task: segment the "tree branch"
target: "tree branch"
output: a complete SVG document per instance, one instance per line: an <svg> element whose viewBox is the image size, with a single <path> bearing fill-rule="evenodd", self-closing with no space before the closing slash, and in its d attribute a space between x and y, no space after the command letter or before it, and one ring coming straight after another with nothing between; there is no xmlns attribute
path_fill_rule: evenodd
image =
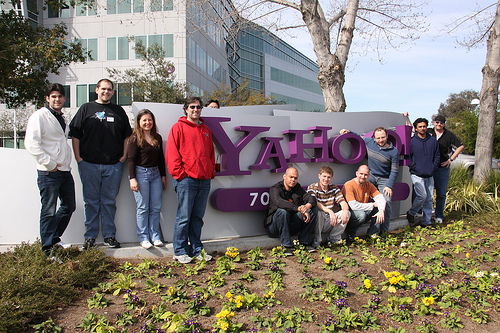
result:
<svg viewBox="0 0 500 333"><path fill-rule="evenodd" d="M267 0L267 2L275 3L281 5L298 10L299 12L300 10L300 6L292 2L290 2L286 0Z"/></svg>
<svg viewBox="0 0 500 333"><path fill-rule="evenodd" d="M338 22L341 18L345 16L346 12L346 9L344 8L342 8L334 17L330 19L329 23L329 27L331 27L334 23Z"/></svg>

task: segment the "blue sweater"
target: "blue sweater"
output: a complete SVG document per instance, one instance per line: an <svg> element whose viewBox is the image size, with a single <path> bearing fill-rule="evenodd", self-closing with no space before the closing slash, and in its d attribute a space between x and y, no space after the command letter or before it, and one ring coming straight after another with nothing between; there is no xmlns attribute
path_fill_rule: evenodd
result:
<svg viewBox="0 0 500 333"><path fill-rule="evenodd" d="M363 137L367 149L368 159L368 166L372 175L376 177L386 178L388 179L386 186L393 189L395 183L398 176L399 166L399 154L397 149L393 146L391 142L388 141L389 147L380 147L372 137Z"/></svg>
<svg viewBox="0 0 500 333"><path fill-rule="evenodd" d="M423 139L418 136L418 134L415 134L410 141L410 162L409 166L411 174L424 178L431 177L439 166L440 160L439 144L435 138L428 134Z"/></svg>

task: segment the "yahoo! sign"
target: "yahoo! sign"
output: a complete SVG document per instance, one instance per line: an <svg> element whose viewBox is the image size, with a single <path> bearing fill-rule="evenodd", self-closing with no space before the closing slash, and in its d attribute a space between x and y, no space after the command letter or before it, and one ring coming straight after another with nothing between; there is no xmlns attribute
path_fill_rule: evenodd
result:
<svg viewBox="0 0 500 333"><path fill-rule="evenodd" d="M235 126L233 130L242 133L241 137L234 144L223 128L222 123L232 121L227 117L204 117L205 122L211 129L215 146L220 154L220 171L217 172L217 176L247 176L252 174L252 170L268 170L272 173L280 173L285 172L290 163L321 163L358 164L366 158L366 147L364 141L359 135L352 133L328 137L328 132L333 127L321 126L309 127L305 130L297 130L289 129L282 132L284 136L288 136L288 148L289 154L287 159L281 145L284 137L266 136L262 134L269 131L271 127L266 126ZM266 209L269 202L269 187L264 188L239 188L217 189L211 197L211 203L216 209L227 212L257 210ZM388 130L389 139L402 156L409 155L409 143L411 136L411 126L400 125L395 127L395 131ZM243 149L259 135L261 143L260 151L254 163L246 167L250 170L241 170L240 155ZM394 200L403 200L407 198L409 193L409 186L404 183L397 183L394 190L395 194ZM350 156L344 157L341 150L341 144L347 140L352 148ZM306 150L314 152L312 157L304 157ZM407 160L403 158L399 165L407 165ZM271 160L275 164L273 169L270 164ZM372 136L371 131L364 136ZM311 136L308 140L314 142L306 142L306 139Z"/></svg>

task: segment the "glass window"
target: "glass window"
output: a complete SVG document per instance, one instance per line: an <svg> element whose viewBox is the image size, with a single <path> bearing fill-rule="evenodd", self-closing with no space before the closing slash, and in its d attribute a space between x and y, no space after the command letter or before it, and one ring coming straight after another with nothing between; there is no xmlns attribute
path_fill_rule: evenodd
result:
<svg viewBox="0 0 500 333"><path fill-rule="evenodd" d="M130 13L131 11L131 0L118 0L117 6L117 10L118 14L126 13Z"/></svg>
<svg viewBox="0 0 500 333"><path fill-rule="evenodd" d="M133 7L133 12L135 13L144 12L144 0L134 0Z"/></svg>
<svg viewBox="0 0 500 333"><path fill-rule="evenodd" d="M173 10L173 0L164 0L164 9L165 11L169 11Z"/></svg>
<svg viewBox="0 0 500 333"><path fill-rule="evenodd" d="M117 54L116 45L116 37L108 37L107 40L107 60L116 60L116 52Z"/></svg>
<svg viewBox="0 0 500 333"><path fill-rule="evenodd" d="M65 92L65 102L63 106L64 107L70 107L70 102L71 98L70 91L70 85L63 85Z"/></svg>
<svg viewBox="0 0 500 333"><path fill-rule="evenodd" d="M69 18L70 16L70 9L68 5L63 5L63 7L61 7L60 13L60 17L63 18Z"/></svg>
<svg viewBox="0 0 500 333"><path fill-rule="evenodd" d="M147 46L147 36L135 36L135 43L137 46L140 42L143 46ZM136 51L135 58L135 59L139 59L141 58L140 56Z"/></svg>
<svg viewBox="0 0 500 333"><path fill-rule="evenodd" d="M162 0L151 0L150 3L150 11L161 11L162 9Z"/></svg>
<svg viewBox="0 0 500 333"><path fill-rule="evenodd" d="M173 57L173 34L167 34L163 35L163 48L166 57Z"/></svg>
<svg viewBox="0 0 500 333"><path fill-rule="evenodd" d="M118 60L128 60L129 58L129 41L128 37L118 37Z"/></svg>
<svg viewBox="0 0 500 333"><path fill-rule="evenodd" d="M77 96L77 107L79 107L85 103L87 102L87 85L85 84L83 85L77 85L76 90Z"/></svg>
<svg viewBox="0 0 500 333"><path fill-rule="evenodd" d="M107 14L116 14L117 12L116 0L107 0Z"/></svg>
<svg viewBox="0 0 500 333"><path fill-rule="evenodd" d="M161 48L162 44L162 35L149 35L148 38L148 45L147 43L148 48L152 46L154 44L158 44Z"/></svg>
<svg viewBox="0 0 500 333"><path fill-rule="evenodd" d="M97 38L93 38L95 39L88 39L88 51L90 51L90 57L92 57L87 60L91 61L96 61L98 58L97 41L98 41Z"/></svg>
<svg viewBox="0 0 500 333"><path fill-rule="evenodd" d="M92 101L97 100L97 95L95 91L97 86L97 84L90 84L88 87L88 101Z"/></svg>
<svg viewBox="0 0 500 333"><path fill-rule="evenodd" d="M131 91L130 84L126 83L118 83L117 86L118 104L123 106L126 105L131 105L132 100L131 97Z"/></svg>
<svg viewBox="0 0 500 333"><path fill-rule="evenodd" d="M196 63L196 44L192 39L188 39L188 59L194 63Z"/></svg>

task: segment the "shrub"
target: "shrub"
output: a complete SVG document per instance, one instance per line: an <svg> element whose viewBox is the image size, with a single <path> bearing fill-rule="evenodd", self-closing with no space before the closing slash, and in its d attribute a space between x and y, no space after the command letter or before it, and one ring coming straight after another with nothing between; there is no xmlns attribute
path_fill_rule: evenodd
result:
<svg viewBox="0 0 500 333"><path fill-rule="evenodd" d="M15 247L13 251L0 254L0 312L0 332L26 332L30 325L44 321L50 312L62 304L68 304L78 296L77 287L91 288L107 276L112 266L111 259L100 250L85 251L80 254L77 249L57 250L56 254L63 260L65 264L58 264L52 261L48 261L40 248L40 242L38 241L33 244L24 243Z"/></svg>

